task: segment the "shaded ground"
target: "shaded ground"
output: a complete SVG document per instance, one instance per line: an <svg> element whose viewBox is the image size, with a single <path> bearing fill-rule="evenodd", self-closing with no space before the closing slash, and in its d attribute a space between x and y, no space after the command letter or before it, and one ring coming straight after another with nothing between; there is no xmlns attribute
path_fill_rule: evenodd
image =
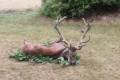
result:
<svg viewBox="0 0 120 80"><path fill-rule="evenodd" d="M41 5L41 0L0 0L0 12L1 10L6 11L11 10L15 10L19 11L29 9L38 9Z"/></svg>
<svg viewBox="0 0 120 80"><path fill-rule="evenodd" d="M45 17L36 18L36 12L17 12L15 13L1 13L0 16L0 80L120 80L120 19L118 18L108 19L110 20L95 21L91 23L93 27L90 33L91 35L91 40L89 44L80 51L77 53L81 56L80 60L80 64L76 66L73 66L65 68L61 68L60 65L50 64L37 64L26 62L18 62L12 59L7 58L11 52L22 46L23 39L26 39L34 43L40 43L50 39L50 40L54 40L57 36L55 32L51 26L53 25L53 20L45 18ZM79 40L79 28L78 24L83 25L83 24L78 21L77 22L69 21L64 23L64 29L62 29L65 33L66 38L69 39L75 40Z"/></svg>

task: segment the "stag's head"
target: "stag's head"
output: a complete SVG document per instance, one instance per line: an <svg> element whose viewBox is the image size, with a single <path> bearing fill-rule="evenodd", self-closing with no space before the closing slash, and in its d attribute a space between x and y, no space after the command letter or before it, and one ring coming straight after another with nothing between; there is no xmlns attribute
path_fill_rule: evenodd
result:
<svg viewBox="0 0 120 80"><path fill-rule="evenodd" d="M77 44L72 44L72 42L71 41L67 41L63 35L64 34L60 31L59 27L61 22L65 20L67 17L62 17L64 18L59 18L57 19L54 27L58 34L60 38L59 39L57 42L61 42L64 43L66 49L63 51L62 56L67 57L68 61L72 64L74 64L76 60L75 60L74 56L77 54L75 54L77 50L81 50L83 46L84 46L90 41L90 37L89 35L87 39L86 39L88 31L90 30L91 26L90 25L85 18L82 18L83 21L85 25L83 27L80 31L82 35L81 34L80 39Z"/></svg>

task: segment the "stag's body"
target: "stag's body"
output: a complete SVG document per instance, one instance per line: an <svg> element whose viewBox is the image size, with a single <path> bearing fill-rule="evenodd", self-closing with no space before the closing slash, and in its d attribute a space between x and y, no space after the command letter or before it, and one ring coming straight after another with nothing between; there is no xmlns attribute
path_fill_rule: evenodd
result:
<svg viewBox="0 0 120 80"><path fill-rule="evenodd" d="M62 44L64 43L55 43L53 44L49 47L46 46L41 44L33 44L29 42L24 42L24 46L22 47L22 51L27 54L36 55L42 55L53 56L57 56L61 54L61 53L65 48L66 47Z"/></svg>

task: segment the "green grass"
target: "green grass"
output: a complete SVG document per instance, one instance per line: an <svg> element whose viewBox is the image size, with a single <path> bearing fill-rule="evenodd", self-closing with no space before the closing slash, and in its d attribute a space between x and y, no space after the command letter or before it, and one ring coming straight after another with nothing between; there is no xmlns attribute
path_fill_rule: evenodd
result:
<svg viewBox="0 0 120 80"><path fill-rule="evenodd" d="M9 70L11 70L13 66L14 67L13 71L16 73L17 72L21 72L20 75L23 78L31 80L33 79L30 72L27 71L30 71L37 75L35 78L37 79L41 78L43 80L53 80L53 78L57 80L80 80L78 79L87 80L111 80L109 79L115 80L119 80L120 78L120 68L119 70L120 64L120 19L118 18L113 18L113 20L111 20L95 21L91 23L92 27L90 32L88 34L92 35L91 36L91 41L80 51L78 51L78 53L81 57L80 58L80 64L76 66L71 67L62 69L57 67L59 66L53 64L49 65L51 64L39 65L40 66L35 65L33 66L29 64L30 65L24 65L28 63L20 63L19 65L19 62L11 61L6 56L13 51L19 48L23 45L23 40L25 39L33 43L43 43L47 41L48 40L55 40L58 36L53 28L54 23L53 22L54 20L45 17L39 16L38 17L37 12L28 11L30 12L24 12L4 13L0 13L0 53L0 65L1 63L0 69ZM71 40L76 42L79 41L80 35L79 31L80 27L78 26L79 24L83 27L83 23L80 21L65 21L63 25L62 30L67 40ZM51 79L48 79L46 76L50 77ZM48 75L50 72L51 76ZM6 68L6 65L10 65L8 66ZM2 62L5 61L4 63ZM18 64L16 65L13 64Z"/></svg>

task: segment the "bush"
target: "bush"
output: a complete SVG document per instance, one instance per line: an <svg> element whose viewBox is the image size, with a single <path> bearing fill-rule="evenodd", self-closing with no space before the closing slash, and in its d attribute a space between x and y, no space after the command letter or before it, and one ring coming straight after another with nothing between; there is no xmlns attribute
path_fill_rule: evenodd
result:
<svg viewBox="0 0 120 80"><path fill-rule="evenodd" d="M76 17L80 17L84 15L93 9L100 8L102 8L107 7L104 9L113 7L117 8L120 7L120 0L45 0L43 6L42 11L41 9L42 14L46 16L53 17L55 18L57 16L61 16Z"/></svg>

